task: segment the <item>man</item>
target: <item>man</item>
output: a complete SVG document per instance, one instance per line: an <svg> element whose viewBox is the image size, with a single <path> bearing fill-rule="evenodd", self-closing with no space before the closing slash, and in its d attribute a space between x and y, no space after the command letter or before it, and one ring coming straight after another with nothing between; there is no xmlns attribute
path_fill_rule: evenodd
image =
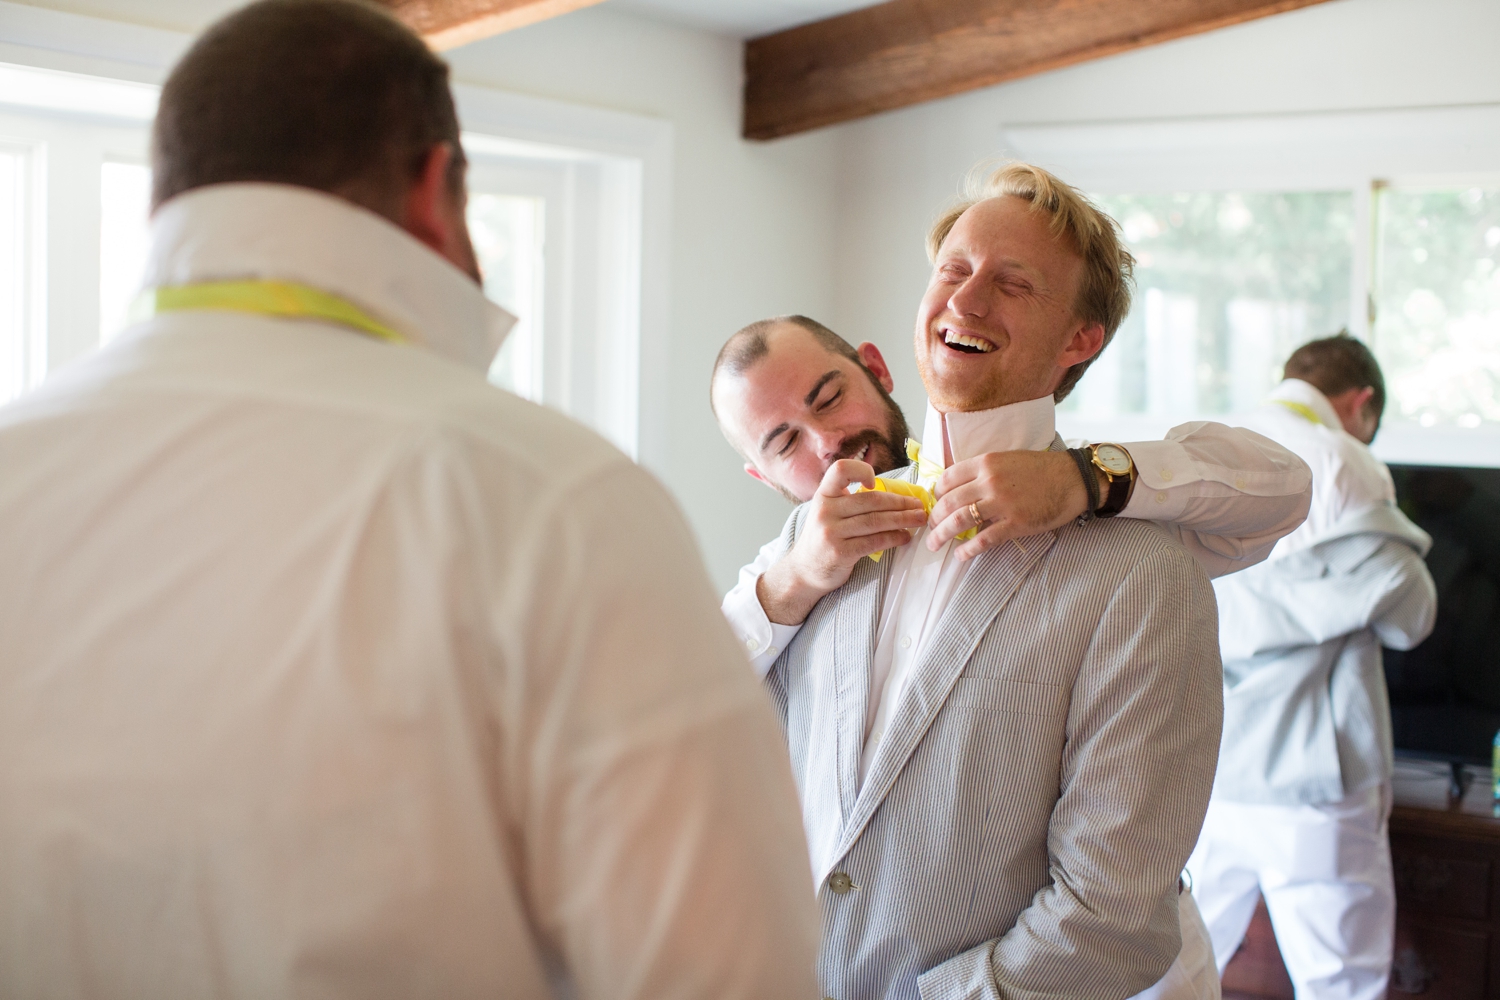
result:
<svg viewBox="0 0 1500 1000"><path fill-rule="evenodd" d="M758 587L767 617L794 630L766 670L766 683L783 714L824 914L823 989L837 999L1048 995L1126 998L1159 980L1179 951L1177 882L1206 804L1219 728L1220 704L1215 612L1207 579L1183 548L1154 524L1114 518L1030 534L961 561L951 541L928 546L929 530L875 562L842 547L828 529L851 484L875 485L871 466L850 458L832 463L812 500L790 518L778 556L809 541L822 574L787 590ZM1070 188L1038 168L1013 163L938 224L928 242L935 269L916 324L916 353L930 401L920 457L949 467L988 452L1060 448L1053 427L1054 394L1075 382L1128 310L1130 260L1112 223ZM926 521L920 509L890 502L864 512L861 537L897 540ZM901 475L911 481L925 465L921 460Z"/></svg>
<svg viewBox="0 0 1500 1000"><path fill-rule="evenodd" d="M1225 718L1220 767L1200 841L1189 863L1221 971L1244 936L1258 897L1263 895L1298 997L1376 998L1385 996L1392 958L1395 903L1387 832L1392 760L1391 725L1380 648L1411 649L1432 631L1437 592L1423 560L1431 539L1396 508L1390 472L1367 448L1380 424L1385 394L1382 374L1370 350L1358 340L1342 335L1305 344L1287 360L1284 381L1246 424L1297 452L1314 470L1314 499L1307 522L1281 542L1263 565L1216 582L1222 624Z"/></svg>
<svg viewBox="0 0 1500 1000"><path fill-rule="evenodd" d="M446 68L415 36L376 8L335 0L267 0L220 21L190 50L164 87L154 134L154 244L147 272L155 316L0 415L0 994L8 998L89 996L754 998L811 996L816 929L793 784L765 696L744 673L683 522L659 484L592 433L485 383L502 316L482 298L464 223L463 161Z"/></svg>

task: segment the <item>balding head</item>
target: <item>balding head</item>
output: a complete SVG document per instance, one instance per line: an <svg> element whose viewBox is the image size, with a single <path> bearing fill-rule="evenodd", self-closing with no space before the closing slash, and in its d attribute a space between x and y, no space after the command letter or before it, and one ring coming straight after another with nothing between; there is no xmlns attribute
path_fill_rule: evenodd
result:
<svg viewBox="0 0 1500 1000"><path fill-rule="evenodd" d="M763 320L738 331L720 350L711 381L711 403L723 434L746 460L745 471L798 503L811 497L828 466L839 458L862 458L881 472L904 465L904 443L908 433L904 417L888 393L893 385L881 354L871 343L854 347L823 325L800 315Z"/></svg>

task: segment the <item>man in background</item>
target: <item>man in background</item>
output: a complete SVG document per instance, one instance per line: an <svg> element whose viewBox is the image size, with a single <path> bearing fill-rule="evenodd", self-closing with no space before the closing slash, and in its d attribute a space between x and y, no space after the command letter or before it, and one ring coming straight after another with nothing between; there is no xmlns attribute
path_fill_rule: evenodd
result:
<svg viewBox="0 0 1500 1000"><path fill-rule="evenodd" d="M1391 804L1392 735L1380 648L1411 649L1431 632L1436 611L1436 589L1423 560L1431 539L1396 508L1390 472L1367 448L1378 429L1386 397L1382 373L1367 346L1345 334L1304 344L1286 362L1285 380L1244 424L1296 451L1313 469L1313 503L1305 524L1282 540L1262 565L1216 581L1224 672L1225 721L1218 774L1202 834L1189 865L1221 972L1245 934L1259 895L1264 897L1283 957L1299 997L1374 1000L1385 996L1392 957L1395 903L1386 824Z"/></svg>
<svg viewBox="0 0 1500 1000"><path fill-rule="evenodd" d="M484 376L508 319L483 298L464 222L464 164L446 68L415 35L374 7L336 0L266 0L220 21L195 44L164 85L153 138L154 222L146 321L0 415L0 997L395 997L770 998L811 996L817 934L793 783L773 715L735 650L684 524L661 486L593 433L488 385Z"/></svg>

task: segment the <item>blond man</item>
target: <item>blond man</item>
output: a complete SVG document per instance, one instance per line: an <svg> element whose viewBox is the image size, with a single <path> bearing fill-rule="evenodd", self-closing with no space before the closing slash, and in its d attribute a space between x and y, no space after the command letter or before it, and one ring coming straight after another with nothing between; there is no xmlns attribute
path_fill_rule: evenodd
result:
<svg viewBox="0 0 1500 1000"><path fill-rule="evenodd" d="M1150 522L1095 519L1035 533L961 561L951 531L917 526L912 542L886 550L879 562L832 547L817 585L756 591L767 615L789 639L764 674L786 726L822 906L825 941L819 968L825 995L841 999L1033 996L1127 997L1158 982L1178 953L1177 877L1192 847L1209 795L1221 716L1215 601L1204 571L1169 533ZM1060 449L1053 407L1107 342L1128 310L1131 259L1112 222L1064 183L1034 167L1014 163L994 173L935 227L928 246L935 266L917 318L914 347L928 397L921 461L889 478L931 482L931 472L986 452ZM783 552L834 537L852 485L875 483L870 465L846 458L831 464L814 498L793 513L780 542Z"/></svg>

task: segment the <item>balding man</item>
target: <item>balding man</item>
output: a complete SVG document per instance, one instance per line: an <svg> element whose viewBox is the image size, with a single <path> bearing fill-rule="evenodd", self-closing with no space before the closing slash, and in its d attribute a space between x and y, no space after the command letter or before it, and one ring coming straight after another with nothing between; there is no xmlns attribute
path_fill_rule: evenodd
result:
<svg viewBox="0 0 1500 1000"><path fill-rule="evenodd" d="M1159 981L1179 951L1177 882L1207 804L1221 714L1214 598L1205 573L1170 533L1146 521L1103 518L1036 531L961 559L946 522L968 515L957 531L984 525L966 503L930 528L918 502L896 491L862 511L858 534L879 562L840 550L829 532L852 485L875 486L871 465L852 456L831 463L812 501L795 511L772 559L778 561L809 538L835 555L791 590L758 589L765 613L788 631L785 646L761 661L768 687L783 714L824 914L823 989L837 1000L1035 996L1127 997ZM930 401L918 462L887 480L909 483L994 452L1057 450L1053 402L1099 352L1128 309L1130 260L1111 221L1046 171L1017 163L1000 171L937 226L929 242L935 265L915 330L918 363ZM868 407L858 419L876 431L859 444L862 457L886 461L899 445L890 423ZM854 368L807 393L810 408L858 385L865 375ZM1129 497L1110 475L1107 503L1117 512Z"/></svg>
<svg viewBox="0 0 1500 1000"><path fill-rule="evenodd" d="M174 70L163 91L153 141L155 211L146 320L0 416L0 997L213 997L800 998L812 995L816 927L794 790L774 718L724 626L688 531L661 486L592 432L486 384L504 317L482 297L464 221L463 157L446 68L414 34L373 6L329 0L272 0L247 7L207 31Z"/></svg>

